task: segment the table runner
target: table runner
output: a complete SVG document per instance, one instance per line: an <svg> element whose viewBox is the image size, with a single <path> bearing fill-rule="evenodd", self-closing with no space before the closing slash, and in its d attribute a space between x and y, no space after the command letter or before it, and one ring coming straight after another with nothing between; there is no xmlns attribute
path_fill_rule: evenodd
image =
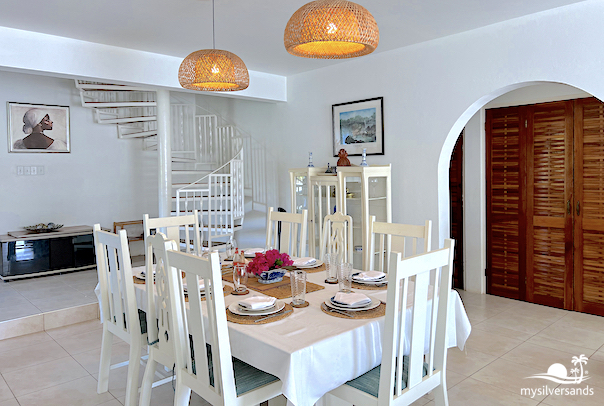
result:
<svg viewBox="0 0 604 406"><path fill-rule="evenodd" d="M249 276L246 285L247 288L265 294L265 295L274 297L278 299L283 299L291 297L291 284L289 276L283 276L283 281L269 284L261 284L256 277ZM306 294L324 289L324 287L315 283L307 282L306 287ZM232 274L223 274L222 279L233 284L233 275Z"/></svg>

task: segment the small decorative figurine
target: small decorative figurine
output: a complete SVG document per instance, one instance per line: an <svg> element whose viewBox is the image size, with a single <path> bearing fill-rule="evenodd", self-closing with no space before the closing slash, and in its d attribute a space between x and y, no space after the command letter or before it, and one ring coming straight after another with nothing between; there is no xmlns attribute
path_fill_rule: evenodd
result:
<svg viewBox="0 0 604 406"><path fill-rule="evenodd" d="M308 167L314 167L313 162L313 156L312 152L309 152L309 160Z"/></svg>
<svg viewBox="0 0 604 406"><path fill-rule="evenodd" d="M366 148L363 148L362 155L362 161L360 165L361 166L368 166L368 165L366 161Z"/></svg>
<svg viewBox="0 0 604 406"><path fill-rule="evenodd" d="M351 164L348 158L347 157L348 155L345 149L340 149L338 153L339 159L337 163L337 166L351 166Z"/></svg>

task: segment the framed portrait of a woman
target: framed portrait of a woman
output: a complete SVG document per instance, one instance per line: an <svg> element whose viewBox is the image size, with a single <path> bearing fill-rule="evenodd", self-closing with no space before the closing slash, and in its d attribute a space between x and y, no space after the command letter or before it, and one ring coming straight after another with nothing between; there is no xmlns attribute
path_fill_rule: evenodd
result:
<svg viewBox="0 0 604 406"><path fill-rule="evenodd" d="M40 152L57 153L70 153L69 106L31 104L8 102L8 146L9 152L20 153L36 153Z"/></svg>

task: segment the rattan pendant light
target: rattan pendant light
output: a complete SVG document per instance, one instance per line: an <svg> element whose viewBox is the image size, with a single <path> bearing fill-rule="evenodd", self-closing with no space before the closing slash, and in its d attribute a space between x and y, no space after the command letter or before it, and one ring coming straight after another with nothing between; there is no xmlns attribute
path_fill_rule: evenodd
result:
<svg viewBox="0 0 604 406"><path fill-rule="evenodd" d="M180 84L183 88L201 91L236 91L246 89L249 85L249 74L245 64L238 56L228 51L215 49L214 18L214 0L212 0L212 29L213 49L207 49L196 51L188 55L183 61L180 66L178 75Z"/></svg>
<svg viewBox="0 0 604 406"><path fill-rule="evenodd" d="M318 0L305 4L293 14L286 26L284 36L284 44L287 51L291 54L302 57L326 59L339 59L356 57L368 54L375 50L379 42L379 32L377 24L374 18L364 7L346 0Z"/></svg>

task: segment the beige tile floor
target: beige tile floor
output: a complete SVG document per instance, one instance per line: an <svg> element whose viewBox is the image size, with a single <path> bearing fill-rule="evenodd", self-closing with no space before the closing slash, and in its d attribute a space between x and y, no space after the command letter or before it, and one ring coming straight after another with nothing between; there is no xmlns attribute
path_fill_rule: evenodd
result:
<svg viewBox="0 0 604 406"><path fill-rule="evenodd" d="M8 282L0 281L0 322L49 312L98 302L94 290L98 280L96 269L86 270L46 276L12 280ZM144 257L135 255L132 259L132 266L139 266L144 264Z"/></svg>
<svg viewBox="0 0 604 406"><path fill-rule="evenodd" d="M96 269L81 271L42 277L15 280L8 282L0 282L0 322L47 312L98 302L93 290L97 283L97 273Z"/></svg>
<svg viewBox="0 0 604 406"><path fill-rule="evenodd" d="M473 329L465 351L450 348L448 358L448 372L449 402L450 406L531 405L601 405L604 394L604 318L561 310L487 295L480 295L461 292ZM41 405L48 406L95 405L118 406L124 402L126 368L112 370L109 393L98 395L96 389L101 338L101 326L97 320L72 325L16 338L0 341L0 406L17 406ZM532 398L521 394L520 388L541 388L547 381L524 379L531 375L545 372L554 363L560 363L571 369L571 358L583 354L589 358L585 368L590 379L579 385L565 385L583 388L587 385L594 390L594 396L538 395ZM171 405L173 394L171 384L154 388L153 405ZM112 364L127 359L128 345L115 339ZM434 405L430 394L417 401L414 406ZM191 405L207 405L203 400L195 395ZM551 390L558 385L551 383Z"/></svg>

